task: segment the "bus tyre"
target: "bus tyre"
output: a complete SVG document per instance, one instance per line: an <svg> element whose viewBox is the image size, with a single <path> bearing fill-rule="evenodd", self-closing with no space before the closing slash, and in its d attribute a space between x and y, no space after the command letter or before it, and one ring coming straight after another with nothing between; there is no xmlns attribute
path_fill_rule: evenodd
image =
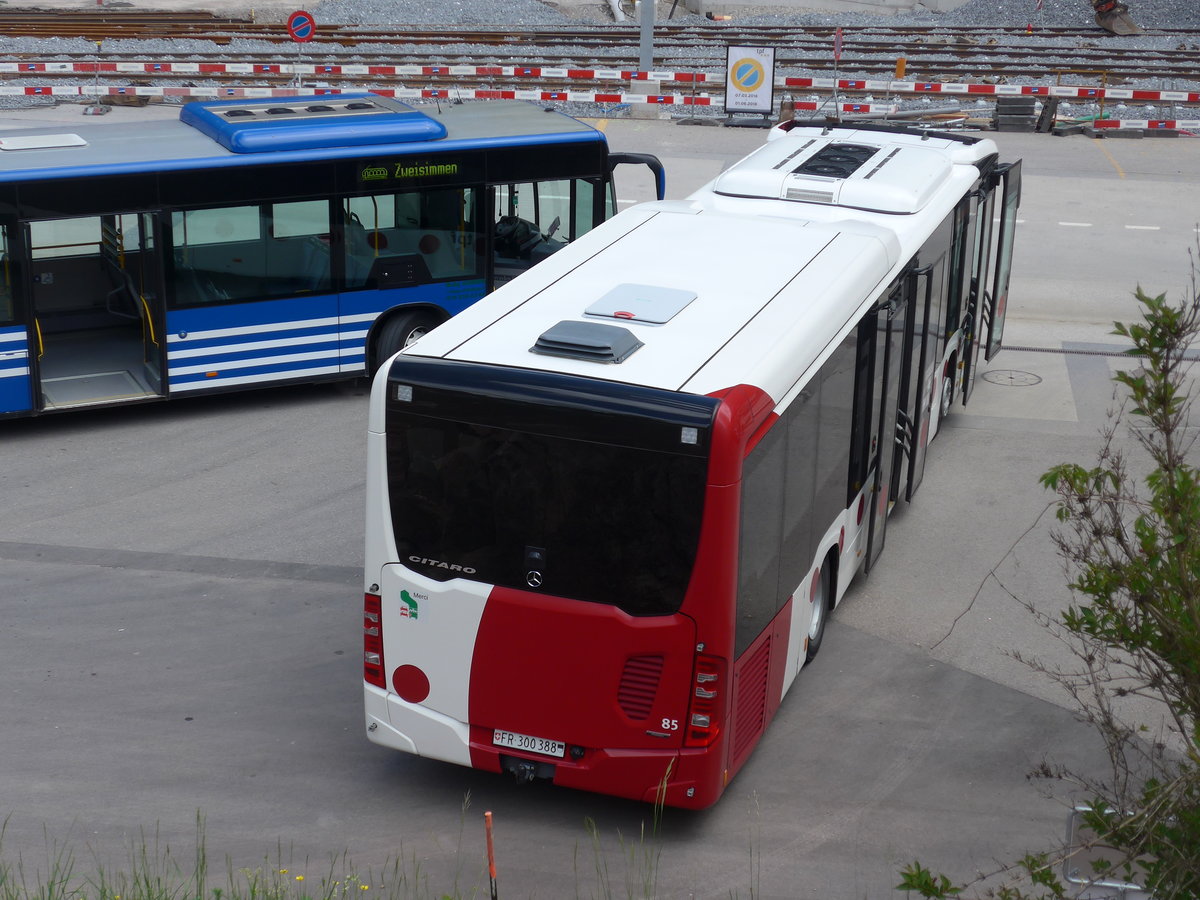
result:
<svg viewBox="0 0 1200 900"><path fill-rule="evenodd" d="M808 634L808 643L806 653L806 662L812 661L819 651L825 631L832 597L832 581L833 559L828 556L824 561L814 581L811 598L811 616Z"/></svg>
<svg viewBox="0 0 1200 900"><path fill-rule="evenodd" d="M376 340L372 371L376 370L384 362L400 350L410 345L430 331L443 321L441 317L429 310L416 310L392 315L383 325Z"/></svg>
<svg viewBox="0 0 1200 900"><path fill-rule="evenodd" d="M952 357L948 363L941 382L939 402L939 418L946 418L950 413L953 405L954 393L954 374L956 370L956 360Z"/></svg>

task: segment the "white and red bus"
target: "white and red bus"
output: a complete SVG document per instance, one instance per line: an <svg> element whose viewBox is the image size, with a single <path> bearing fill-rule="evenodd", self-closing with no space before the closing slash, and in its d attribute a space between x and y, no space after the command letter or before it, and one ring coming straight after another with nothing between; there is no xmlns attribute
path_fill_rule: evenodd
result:
<svg viewBox="0 0 1200 900"><path fill-rule="evenodd" d="M870 569L883 549L889 512L921 484L927 443L944 416L969 397L979 356L999 350L1020 187L1019 164L1001 164L991 140L889 127L791 125L686 201L644 204L618 215L394 356L375 377L370 411L364 625L365 728L371 741L453 763L610 794L698 809L714 803L751 753L800 669L818 653L827 619L857 572Z"/></svg>

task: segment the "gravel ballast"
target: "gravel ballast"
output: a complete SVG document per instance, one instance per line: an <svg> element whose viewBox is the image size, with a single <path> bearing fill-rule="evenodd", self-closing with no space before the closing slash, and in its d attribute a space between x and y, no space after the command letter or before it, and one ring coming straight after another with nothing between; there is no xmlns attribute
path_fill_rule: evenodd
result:
<svg viewBox="0 0 1200 900"><path fill-rule="evenodd" d="M1196 28L1196 0L1145 0L1131 4L1131 15L1143 28L1161 32L1123 37L1111 35L1095 26L1089 0L1041 0L1040 9L1037 0L970 0L958 8L940 13L923 10L886 16L808 11L740 16L729 22L714 22L683 10L679 2L671 21L711 27L714 42L720 43L723 30L737 25L772 24L801 28L808 26L840 26L847 30L841 77L862 77L854 71L853 28L909 25L1032 28L1032 35L998 31L992 40L985 34L976 40L1017 48L1040 43L1038 28L1067 27L1095 30L1084 42L1091 47L1110 47L1123 53L1194 45L1200 37L1170 33L1172 29ZM566 27L603 29L613 24L613 12L606 0L563 0L559 4L537 0L323 0L307 7L319 22L395 29L399 26L459 28L501 27L519 29ZM81 39L47 39L0 37L0 53L35 54L49 60L66 53L96 52L92 43ZM147 61L168 54L219 50L211 41L115 40L104 42L103 50L136 53ZM261 53L264 59L329 60L339 56L353 57L354 49L334 44L313 45L295 56L270 42L237 40L230 45L242 53ZM1200 81L1146 79L1118 85L1127 89L1200 91ZM583 48L562 47L539 53L549 65L559 60L585 64L588 52ZM531 63L526 50L517 44L489 50L497 64ZM1138 105L1127 112L1131 118L1168 118L1163 108ZM55 101L51 98L4 97L0 106L23 106ZM776 76L828 77L828 72L777 68ZM373 49L391 52L400 64L414 47L401 44ZM1057 74L1048 72L1044 78L1013 79L1007 83L1060 83ZM1078 116L1092 112L1087 104L1070 104L1059 115ZM444 60L452 64L461 48L448 44ZM672 4L664 1L657 6L660 21L666 19ZM891 98L890 102L909 108L922 101ZM1062 83L1092 85L1082 74ZM637 46L629 47L630 67L637 64ZM33 77L8 84L46 84ZM1180 109L1178 116L1191 118L1200 111ZM572 105L562 105L567 111L581 113L589 111ZM269 14L279 19L287 14L273 6ZM857 96L851 99L867 102L880 99ZM969 112L987 101L964 106ZM217 13L236 15L228 6Z"/></svg>

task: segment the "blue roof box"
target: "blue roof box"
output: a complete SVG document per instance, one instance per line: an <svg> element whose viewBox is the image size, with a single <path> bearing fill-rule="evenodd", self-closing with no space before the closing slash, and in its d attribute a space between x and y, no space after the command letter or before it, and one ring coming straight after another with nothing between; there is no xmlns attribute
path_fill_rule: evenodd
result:
<svg viewBox="0 0 1200 900"><path fill-rule="evenodd" d="M446 129L441 123L403 102L367 92L359 93L224 101L190 102L181 109L180 119L234 153L249 153L391 144L435 140L445 137Z"/></svg>

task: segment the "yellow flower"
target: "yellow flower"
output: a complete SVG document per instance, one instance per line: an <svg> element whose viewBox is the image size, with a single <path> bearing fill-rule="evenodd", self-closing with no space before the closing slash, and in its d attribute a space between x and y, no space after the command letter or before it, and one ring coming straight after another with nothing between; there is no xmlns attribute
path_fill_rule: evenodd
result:
<svg viewBox="0 0 1200 900"><path fill-rule="evenodd" d="M304 880L304 876L302 875L297 875L296 877L295 875L295 880L299 882Z"/></svg>
<svg viewBox="0 0 1200 900"><path fill-rule="evenodd" d="M288 870L286 869L281 869L280 868L279 873L284 875L288 874Z"/></svg>

